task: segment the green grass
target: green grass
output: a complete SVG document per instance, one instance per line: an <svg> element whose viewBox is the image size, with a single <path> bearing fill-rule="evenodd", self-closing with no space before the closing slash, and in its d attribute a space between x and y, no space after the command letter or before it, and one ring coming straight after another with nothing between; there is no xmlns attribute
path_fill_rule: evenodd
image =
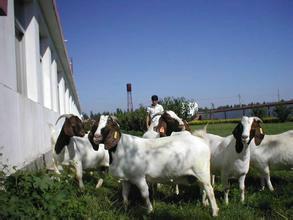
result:
<svg viewBox="0 0 293 220"><path fill-rule="evenodd" d="M266 123L262 124L263 129L266 135L267 134L276 134L284 132L289 130L293 130L293 122L286 122L284 123ZM210 133L216 134L222 136L227 136L231 134L232 134L233 129L236 127L236 124L232 123L227 123L223 124L209 124L207 127L207 131ZM192 130L199 129L203 128L205 126L203 125L192 125L191 128Z"/></svg>
<svg viewBox="0 0 293 220"><path fill-rule="evenodd" d="M95 189L95 184L100 174L95 174L94 176L86 175L85 182L85 191L80 191L76 180L65 173L57 180L57 176L42 171L37 173L25 172L19 172L7 179L5 185L7 191L1 191L0 196L0 219L23 218L60 218L86 219L90 218L97 219L212 219L210 207L206 208L201 205L201 197L200 190L197 184L189 186L180 186L180 195L175 195L173 186L164 185L152 196L155 212L147 216L144 205L140 197L137 189L132 188L130 195L130 207L126 212L123 207L121 192L121 185L112 176L106 176L103 187L99 189ZM293 215L293 172L275 172L272 180L276 189L273 193L267 190L263 191L258 191L259 180L253 175L248 176L246 182L247 189L246 196L246 202L243 204L239 203L240 195L237 181L231 181L230 205L226 206L223 202L223 192L220 185L216 185L215 190L216 199L220 209L219 215L219 219L290 219Z"/></svg>
<svg viewBox="0 0 293 220"><path fill-rule="evenodd" d="M173 186L169 185L164 185L153 194L151 190L155 212L147 216L144 204L139 195L138 190L133 187L130 194L130 208L126 211L124 210L121 193L121 186L116 179L108 175L105 176L103 187L99 189L95 189L96 180L103 175L95 172L93 176L87 172L84 179L85 187L84 191L79 190L77 182L67 170L60 177L43 170L38 172L24 172L19 171L0 182L0 219L69 219L160 219L212 219L210 207L206 208L201 205L201 192L197 184L189 186L180 186L180 193L177 197ZM254 172L250 172L246 179L246 199L244 204L239 203L240 195L237 180L231 180L230 204L227 207L223 202L223 191L221 185L217 184L214 189L217 202L220 210L218 219L293 219L293 171L276 171L272 173L272 182L275 188L275 192L270 192L267 188L263 191L259 191L260 181ZM215 124L208 127L209 132L225 136L230 134L236 124ZM268 134L278 133L293 128L293 122L288 123L275 124L265 124L264 129ZM193 129L203 127L201 126L192 126ZM220 182L218 177L216 183Z"/></svg>

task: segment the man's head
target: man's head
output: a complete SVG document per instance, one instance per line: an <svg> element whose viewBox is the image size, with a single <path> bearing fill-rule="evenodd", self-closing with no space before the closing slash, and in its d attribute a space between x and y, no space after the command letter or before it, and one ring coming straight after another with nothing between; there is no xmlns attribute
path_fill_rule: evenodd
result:
<svg viewBox="0 0 293 220"><path fill-rule="evenodd" d="M151 98L152 101L152 105L156 106L154 105L158 104L158 96L157 95L153 95Z"/></svg>

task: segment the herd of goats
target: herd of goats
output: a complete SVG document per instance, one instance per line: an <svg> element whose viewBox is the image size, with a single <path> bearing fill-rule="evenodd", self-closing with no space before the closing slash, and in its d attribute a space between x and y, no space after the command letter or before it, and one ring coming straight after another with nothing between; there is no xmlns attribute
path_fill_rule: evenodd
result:
<svg viewBox="0 0 293 220"><path fill-rule="evenodd" d="M84 187L82 178L83 170L90 168L109 167L109 173L119 179L122 185L122 196L125 207L127 207L130 184L136 185L140 191L143 199L145 200L148 212L153 212L153 207L149 198L149 190L148 183L166 184L170 183L175 184L191 184L197 180L202 188L202 201L204 206L210 204L213 216L217 216L219 209L217 205L213 189L214 181L214 175L220 175L222 184L224 188L224 195L225 203L228 204L229 184L228 179L232 177L238 179L241 193L241 203L245 198L245 178L251 165L260 172L262 190L265 186L265 181L270 191L275 190L270 180L270 169L291 169L293 165L293 130L275 135L265 135L261 126L262 122L260 118L244 116L229 136L225 137L207 133L206 128L192 132L187 123L171 111L166 111L160 115L159 124L155 127L151 125L141 138L136 136L121 133L119 123L114 116L102 115L94 124L88 134L84 131L82 122L79 117L69 114L61 115L56 123L62 118L65 118L61 131L58 132L51 126L52 136L52 143L54 167L55 172L60 173L60 165L69 164L74 166L80 189ZM99 178L96 188L100 187L104 180ZM179 193L178 185L176 185L176 193Z"/></svg>

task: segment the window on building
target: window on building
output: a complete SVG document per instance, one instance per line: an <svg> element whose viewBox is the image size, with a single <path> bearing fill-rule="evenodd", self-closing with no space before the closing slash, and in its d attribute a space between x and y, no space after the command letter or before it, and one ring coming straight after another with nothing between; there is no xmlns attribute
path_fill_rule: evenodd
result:
<svg viewBox="0 0 293 220"><path fill-rule="evenodd" d="M26 61L25 42L24 35L25 31L24 24L24 4L22 1L16 0L14 2L15 27L15 50L16 68L17 88L17 92L27 96L27 86L26 67Z"/></svg>
<svg viewBox="0 0 293 220"><path fill-rule="evenodd" d="M26 87L26 69L25 62L26 64L25 53L25 44L23 36L24 36L24 31L19 21L16 18L15 23L15 51L16 63L17 83L17 91L22 94L26 95L27 92Z"/></svg>
<svg viewBox="0 0 293 220"><path fill-rule="evenodd" d="M7 16L7 2L8 4L7 0L0 0L0 16Z"/></svg>

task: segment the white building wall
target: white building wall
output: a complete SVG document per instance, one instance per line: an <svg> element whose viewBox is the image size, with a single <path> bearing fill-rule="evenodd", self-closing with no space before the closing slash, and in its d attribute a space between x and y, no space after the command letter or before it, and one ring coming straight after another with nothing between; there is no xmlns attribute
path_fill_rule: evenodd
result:
<svg viewBox="0 0 293 220"><path fill-rule="evenodd" d="M73 114L77 115L81 115L80 114L77 108L75 103L74 102L73 112L72 110Z"/></svg>
<svg viewBox="0 0 293 220"><path fill-rule="evenodd" d="M12 2L8 1L8 10L10 13L6 16L1 16L0 19L0 54L0 84L4 85L10 89L15 90L17 89L16 77L15 44L15 40L14 36L15 30L14 23L14 19L13 0Z"/></svg>
<svg viewBox="0 0 293 220"><path fill-rule="evenodd" d="M30 21L25 33L25 43L26 57L29 59L26 59L27 84L27 92L28 98L36 102L40 101L38 96L38 76L40 72L39 68L40 64L40 55L39 34L39 28L38 23L35 17L33 17ZM29 13L33 13L33 7L29 7L28 12Z"/></svg>
<svg viewBox="0 0 293 220"><path fill-rule="evenodd" d="M19 118L18 113L18 103L17 101L18 97L16 92L17 88L16 78L15 45L15 40L14 35L15 31L14 26L14 13L8 13L7 16L0 17L0 46L1 50L0 55L0 105L1 107L0 122L3 126L0 126L0 152L4 155L0 159L2 163L7 164L8 157L4 156L10 153L9 152L17 154L17 152L14 148L10 149L7 147L8 145L15 146L21 144L18 138L14 138L19 132L19 125L17 122ZM8 12L13 12L13 2L8 2ZM11 118L9 123L8 118Z"/></svg>
<svg viewBox="0 0 293 220"><path fill-rule="evenodd" d="M72 96L70 94L69 103L69 112L72 112Z"/></svg>
<svg viewBox="0 0 293 220"><path fill-rule="evenodd" d="M64 114L65 112L65 84L64 79L61 75L61 77L58 84L59 96L59 100L60 114Z"/></svg>
<svg viewBox="0 0 293 220"><path fill-rule="evenodd" d="M58 93L57 86L57 65L56 60L53 60L52 64L51 65L51 81L52 91L51 89L52 93L52 108L56 113L58 110L58 96L57 91Z"/></svg>
<svg viewBox="0 0 293 220"><path fill-rule="evenodd" d="M54 125L60 114L57 112L59 103L64 106L62 111L65 111L65 81L63 77L59 83L59 90L57 86L57 62L53 64L51 69L56 73L55 80L51 90L55 95L53 109L48 108L49 104L47 100L48 95L46 87L48 88L49 72L46 67L50 61L51 54L53 53L54 47L44 53L41 65L40 58L39 27L37 18L42 15L42 11L38 8L38 4L35 0L25 3L26 19L26 26L24 36L26 63L26 89L27 93L22 94L17 91L17 82L18 82L16 70L15 35L14 0L8 0L8 16L0 16L0 125L0 154L0 163L9 165L10 167L14 166L21 168L38 158L43 157L46 153L51 152L51 133L49 125ZM67 101L69 98L69 90L67 87ZM62 123L58 123L57 131L61 127Z"/></svg>
<svg viewBox="0 0 293 220"><path fill-rule="evenodd" d="M44 102L44 106L50 109L52 109L52 105L51 84L51 50L48 46L46 50L45 48L45 52L42 59L42 63L43 81L43 88Z"/></svg>
<svg viewBox="0 0 293 220"><path fill-rule="evenodd" d="M67 87L65 90L65 113L69 113L69 90Z"/></svg>

